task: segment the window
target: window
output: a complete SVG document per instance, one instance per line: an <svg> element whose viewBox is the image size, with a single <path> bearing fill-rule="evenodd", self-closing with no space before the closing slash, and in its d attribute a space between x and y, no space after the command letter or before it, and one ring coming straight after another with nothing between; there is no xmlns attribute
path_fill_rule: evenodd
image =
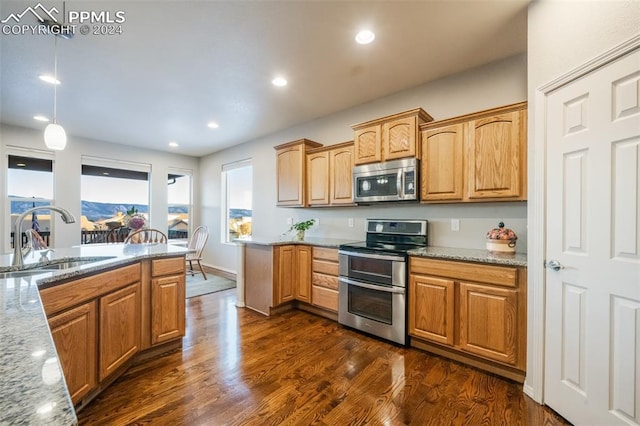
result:
<svg viewBox="0 0 640 426"><path fill-rule="evenodd" d="M223 198L224 214L222 226L222 242L231 242L235 239L240 238L249 238L252 234L252 170L251 159L223 165L222 169L222 194Z"/></svg>
<svg viewBox="0 0 640 426"><path fill-rule="evenodd" d="M149 164L132 163L87 157L82 157L81 193L81 212L82 244L105 242L107 233L112 229L126 225L125 220L127 215L133 212L143 214L149 222L149 175L151 168Z"/></svg>
<svg viewBox="0 0 640 426"><path fill-rule="evenodd" d="M10 220L9 247L13 247L15 221L23 213L33 207L53 204L53 181L53 159L46 153L39 154L44 158L37 158L38 152L23 152L17 151L17 155L8 154L7 190L9 215ZM23 229L27 228L26 223L31 222L29 227L38 231L48 246L51 230L51 213L41 209L23 222ZM22 243L26 242L26 236L22 233Z"/></svg>
<svg viewBox="0 0 640 426"><path fill-rule="evenodd" d="M168 213L168 217L167 234L169 239L186 239L189 237L191 204L191 183L192 179L190 171L179 170L170 170L168 176L168 189L167 193Z"/></svg>

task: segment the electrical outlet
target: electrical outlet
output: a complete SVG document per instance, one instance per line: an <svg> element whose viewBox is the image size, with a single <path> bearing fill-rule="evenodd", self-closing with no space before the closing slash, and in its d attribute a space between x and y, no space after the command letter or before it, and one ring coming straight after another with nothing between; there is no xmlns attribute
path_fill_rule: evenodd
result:
<svg viewBox="0 0 640 426"><path fill-rule="evenodd" d="M451 231L459 231L460 229L460 220L458 219L451 219Z"/></svg>
<svg viewBox="0 0 640 426"><path fill-rule="evenodd" d="M293 218L289 217L286 220L286 224L288 225L292 225L293 223Z"/></svg>
<svg viewBox="0 0 640 426"><path fill-rule="evenodd" d="M354 226L354 219L352 218L348 218L348 227L353 228Z"/></svg>
<svg viewBox="0 0 640 426"><path fill-rule="evenodd" d="M319 227L320 225L320 218L315 218L315 222L314 225L315 227Z"/></svg>

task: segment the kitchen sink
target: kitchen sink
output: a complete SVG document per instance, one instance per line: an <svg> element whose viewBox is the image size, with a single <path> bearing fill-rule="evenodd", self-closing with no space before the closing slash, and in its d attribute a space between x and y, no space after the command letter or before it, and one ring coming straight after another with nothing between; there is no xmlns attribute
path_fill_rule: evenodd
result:
<svg viewBox="0 0 640 426"><path fill-rule="evenodd" d="M34 269L43 270L61 270L73 268L87 264L96 262L115 258L115 256L104 256L102 257L97 257L85 258L70 260L72 259L67 260L55 261L55 260L50 263Z"/></svg>
<svg viewBox="0 0 640 426"><path fill-rule="evenodd" d="M20 278L35 275L43 272L47 272L40 269L33 269L31 270L25 270L5 272L1 272L0 275L0 279Z"/></svg>

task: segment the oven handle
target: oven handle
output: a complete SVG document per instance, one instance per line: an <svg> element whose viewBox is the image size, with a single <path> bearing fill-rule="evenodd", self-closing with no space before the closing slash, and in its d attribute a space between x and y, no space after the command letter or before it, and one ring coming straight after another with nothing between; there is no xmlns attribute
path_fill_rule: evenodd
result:
<svg viewBox="0 0 640 426"><path fill-rule="evenodd" d="M397 293L404 294L406 291L406 289L401 287L391 287L376 285L368 284L356 281L351 280L343 277L339 277L339 281L349 285L352 285L369 289L391 293Z"/></svg>
<svg viewBox="0 0 640 426"><path fill-rule="evenodd" d="M354 257L359 257L370 258L380 260L400 261L404 262L405 258L400 256L384 255L375 254L369 253L363 253L340 250L337 253L341 254Z"/></svg>

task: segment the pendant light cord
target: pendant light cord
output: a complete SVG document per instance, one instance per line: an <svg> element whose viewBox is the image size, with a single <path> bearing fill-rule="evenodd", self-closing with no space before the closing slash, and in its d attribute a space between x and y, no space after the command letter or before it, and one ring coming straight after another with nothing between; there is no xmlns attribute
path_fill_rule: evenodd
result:
<svg viewBox="0 0 640 426"><path fill-rule="evenodd" d="M53 123L57 125L57 87L58 83L57 74L57 36L54 35L54 91L54 106Z"/></svg>

